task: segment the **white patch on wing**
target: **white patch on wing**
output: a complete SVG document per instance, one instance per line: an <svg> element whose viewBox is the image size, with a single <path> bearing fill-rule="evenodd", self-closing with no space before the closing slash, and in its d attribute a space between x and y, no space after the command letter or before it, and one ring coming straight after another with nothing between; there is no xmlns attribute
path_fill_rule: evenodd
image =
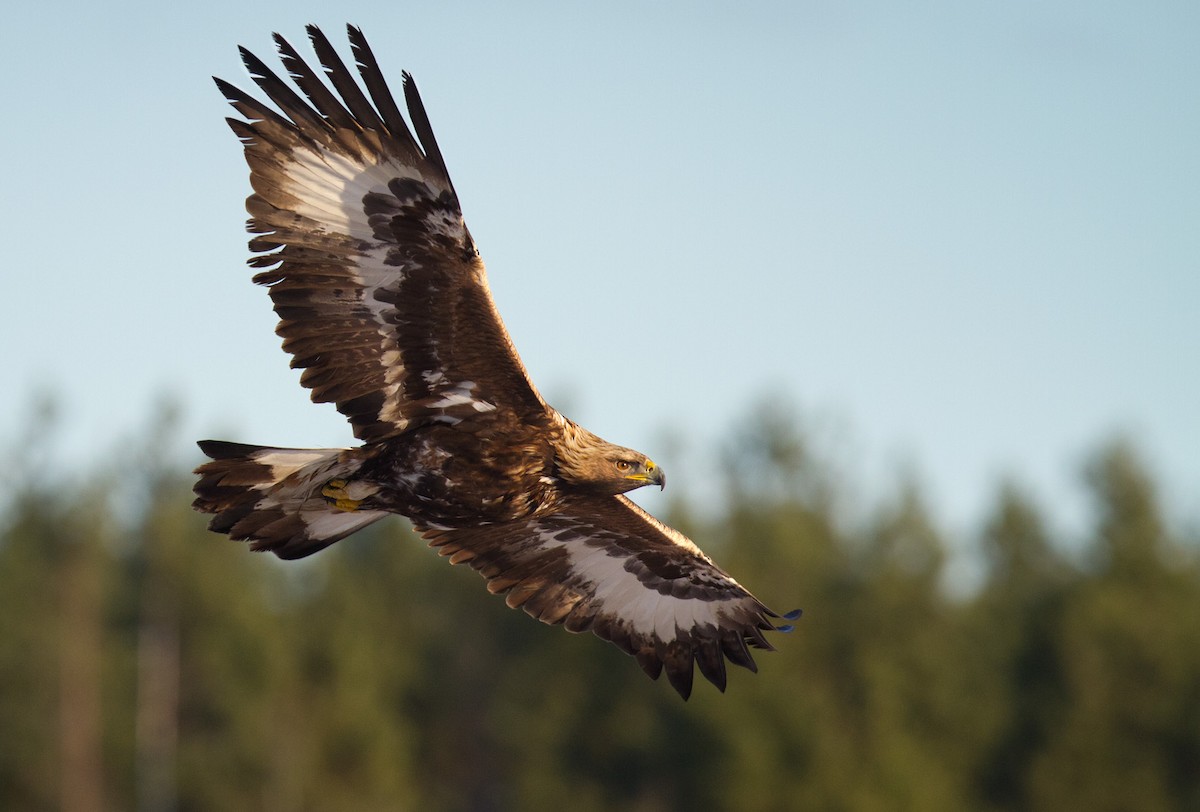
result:
<svg viewBox="0 0 1200 812"><path fill-rule="evenodd" d="M252 458L255 462L269 467L271 471L271 481L254 486L254 490L267 490L275 484L308 466L323 460L333 463L342 449L267 449L253 453Z"/></svg>
<svg viewBox="0 0 1200 812"><path fill-rule="evenodd" d="M580 540L562 541L554 537L558 530L540 530L539 535L540 546L546 549L564 548L573 576L587 582L593 593L593 599L601 612L621 618L633 632L644 635L653 635L664 642L676 639L679 629L690 629L700 625L721 625L723 601L673 597L647 586L633 573L625 569L629 555L610 555L605 548L587 544Z"/></svg>
<svg viewBox="0 0 1200 812"><path fill-rule="evenodd" d="M380 360L384 372L383 405L377 419L404 429L410 423L403 413L403 381L407 373L402 352L394 340L393 304L380 301L375 294L381 289L395 289L403 280L409 266L386 264L391 243L377 238L364 209L363 198L372 193L394 198L388 183L397 178L416 180L426 184L434 195L444 191L438 183L423 176L418 168L386 160L363 165L356 160L335 152L295 149L286 168L289 183L287 191L296 197L295 211L328 233L348 236L360 243L360 252L349 269L362 290L361 302L379 328ZM430 234L443 235L465 243L466 233L461 217L436 209L422 224ZM469 389L460 385L443 394L432 406L443 410L466 404L480 412L493 411L497 406L472 395ZM427 382L434 386L444 383L446 379L440 370L423 372Z"/></svg>
<svg viewBox="0 0 1200 812"><path fill-rule="evenodd" d="M334 512L328 509L305 509L299 514L307 529L310 538L326 538L337 535L346 535L383 517L388 513L379 511Z"/></svg>
<svg viewBox="0 0 1200 812"><path fill-rule="evenodd" d="M319 152L302 148L293 150L285 170L290 182L288 191L298 198L296 212L323 225L326 233L346 235L358 240L374 241L374 233L363 210L363 199L370 191L390 195L387 183L396 178L424 179L416 168L389 161L382 161L363 165L359 161L339 153L323 150Z"/></svg>

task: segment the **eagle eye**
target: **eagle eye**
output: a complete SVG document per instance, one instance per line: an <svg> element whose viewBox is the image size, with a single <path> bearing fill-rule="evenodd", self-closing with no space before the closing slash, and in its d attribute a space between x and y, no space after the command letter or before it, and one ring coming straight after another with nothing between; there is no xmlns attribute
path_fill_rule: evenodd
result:
<svg viewBox="0 0 1200 812"><path fill-rule="evenodd" d="M631 466L630 462L626 460L616 460L616 466L619 471L624 472L630 470Z"/></svg>

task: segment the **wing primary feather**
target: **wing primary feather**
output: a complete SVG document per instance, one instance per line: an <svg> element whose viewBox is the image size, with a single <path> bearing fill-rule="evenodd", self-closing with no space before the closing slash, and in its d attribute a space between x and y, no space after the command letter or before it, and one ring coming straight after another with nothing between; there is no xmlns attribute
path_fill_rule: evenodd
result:
<svg viewBox="0 0 1200 812"><path fill-rule="evenodd" d="M653 680L657 680L662 672L663 664L661 660L653 649L642 649L634 655L638 663L646 674Z"/></svg>
<svg viewBox="0 0 1200 812"><path fill-rule="evenodd" d="M311 108L307 103L250 51L244 47L239 47L242 60L253 80L283 112L297 125L308 125L316 133L320 133L327 137L332 129L331 125Z"/></svg>
<svg viewBox="0 0 1200 812"><path fill-rule="evenodd" d="M288 129L294 129L294 125L288 122L276 112L267 107L235 86L217 76L212 78L225 99L247 119L251 121L269 121L278 126ZM239 122L247 126L246 122Z"/></svg>
<svg viewBox="0 0 1200 812"><path fill-rule="evenodd" d="M719 641L715 636L705 636L699 640L696 647L695 660L702 674L723 693L726 689L727 679L725 660Z"/></svg>
<svg viewBox="0 0 1200 812"><path fill-rule="evenodd" d="M725 630L721 636L721 648L730 661L754 673L757 673L757 666L747 647L743 636L738 630Z"/></svg>
<svg viewBox="0 0 1200 812"><path fill-rule="evenodd" d="M802 615L802 610L798 608L780 616L783 620L792 621L799 619ZM789 623L778 625L773 628L777 631L787 633L794 631L795 623Z"/></svg>
<svg viewBox="0 0 1200 812"><path fill-rule="evenodd" d="M393 137L409 143L414 142L411 133L380 69L377 61L361 29L349 24L347 30L358 68L373 102L388 130Z"/></svg>
<svg viewBox="0 0 1200 812"><path fill-rule="evenodd" d="M316 25L309 25L306 29L314 49L330 81L341 97L353 118L365 129L383 132L387 130L382 120L351 75L344 63L328 39Z"/></svg>
<svg viewBox="0 0 1200 812"><path fill-rule="evenodd" d="M277 33L273 37L282 61L291 77L325 119L337 127L344 127L356 131L360 129L358 123L339 100L325 85L289 42L281 35Z"/></svg>
<svg viewBox="0 0 1200 812"><path fill-rule="evenodd" d="M774 647L763 635L757 626L748 626L745 631L746 642L752 647L768 651L775 651Z"/></svg>
<svg viewBox="0 0 1200 812"><path fill-rule="evenodd" d="M406 70L402 72L404 93L410 116L419 141L427 157L438 169L447 183L451 185L448 171L429 120L414 79Z"/></svg>
<svg viewBox="0 0 1200 812"><path fill-rule="evenodd" d="M661 654L668 680L672 686L686 702L692 691L694 675L693 661L694 657L692 649L681 640L675 639L668 643Z"/></svg>

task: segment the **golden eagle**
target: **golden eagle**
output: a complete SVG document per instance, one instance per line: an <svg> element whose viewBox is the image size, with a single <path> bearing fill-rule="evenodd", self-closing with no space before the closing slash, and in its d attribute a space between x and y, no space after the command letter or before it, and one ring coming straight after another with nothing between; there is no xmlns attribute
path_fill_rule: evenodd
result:
<svg viewBox="0 0 1200 812"><path fill-rule="evenodd" d="M653 679L663 671L685 700L691 692L694 662L718 689L726 687L725 659L756 671L748 647L772 649L762 632L791 629L681 533L657 521L622 494L647 484L665 485L664 471L644 454L603 440L547 405L529 378L494 307L484 269L412 77L403 74L403 92L412 128L405 122L361 30L347 26L361 87L318 27L307 28L332 91L282 36L274 35L283 63L303 98L244 47L240 53L253 79L276 110L218 78L217 86L241 116L227 121L244 146L254 192L247 201L254 282L267 286L280 320L277 331L315 402L334 402L363 444L351 449L287 449L214 441L198 443L210 460L197 469L195 509L214 515L209 528L289 560L309 555L390 514L402 514L451 564L466 563L484 575L489 590L538 619L577 632L590 630L631 654Z"/></svg>

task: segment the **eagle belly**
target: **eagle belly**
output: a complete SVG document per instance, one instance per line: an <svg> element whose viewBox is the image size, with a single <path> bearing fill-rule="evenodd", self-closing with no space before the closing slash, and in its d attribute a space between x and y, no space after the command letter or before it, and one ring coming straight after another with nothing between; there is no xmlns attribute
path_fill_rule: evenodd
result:
<svg viewBox="0 0 1200 812"><path fill-rule="evenodd" d="M557 489L553 474L553 457L548 446L531 438L528 443L514 442L510 435L495 441L442 424L418 428L386 442L386 447L362 473L381 489L371 499L371 506L406 516L419 529L453 529L515 521L545 510L556 502Z"/></svg>

